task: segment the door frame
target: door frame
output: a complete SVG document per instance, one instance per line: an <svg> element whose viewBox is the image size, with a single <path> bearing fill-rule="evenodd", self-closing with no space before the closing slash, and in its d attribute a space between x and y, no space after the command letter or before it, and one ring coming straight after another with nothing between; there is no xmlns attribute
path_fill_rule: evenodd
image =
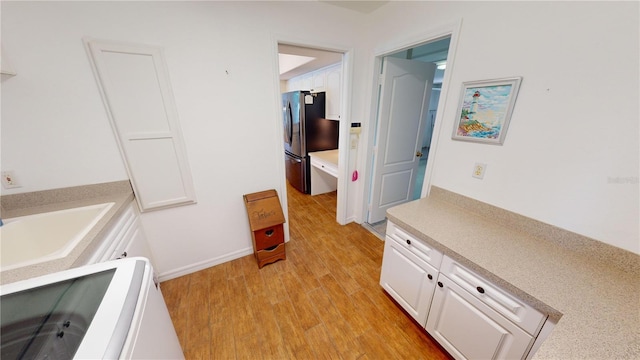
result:
<svg viewBox="0 0 640 360"><path fill-rule="evenodd" d="M351 105L351 81L353 69L353 49L344 46L297 38L282 34L273 34L272 39L272 50L274 62L274 69L275 77L274 86L276 97L275 101L276 119L276 135L278 151L282 160L278 162L279 171L282 175L280 182L279 191L285 217L289 218L288 212L287 189L284 160L284 144L282 140L282 124L281 117L282 103L280 93L280 87L278 53L278 44L284 44L335 52L342 53L341 94L341 115L339 129L339 140L338 147L339 151L338 166L337 195L336 220L340 225L344 225L354 220L347 218L348 194L348 173L350 153L349 140ZM289 240L289 232L288 223L285 223L285 240Z"/></svg>
<svg viewBox="0 0 640 360"><path fill-rule="evenodd" d="M366 223L368 216L370 195L373 178L373 164L375 153L375 138L378 132L379 84L379 78L382 68L383 58L395 53L413 48L448 37L451 37L447 58L447 70L444 75L440 97L438 103L438 109L442 109L436 115L429 155L432 160L436 157L443 120L444 109L449 96L451 79L454 65L458 39L463 19L458 20L432 29L428 32L394 40L375 48L374 53L370 110L369 124L372 131L368 132L367 141L368 145L366 159L364 166L365 170L365 182L361 190L362 200L362 205L360 213L357 217L359 223ZM431 182L433 175L434 161L427 161L421 197L428 196L431 186Z"/></svg>

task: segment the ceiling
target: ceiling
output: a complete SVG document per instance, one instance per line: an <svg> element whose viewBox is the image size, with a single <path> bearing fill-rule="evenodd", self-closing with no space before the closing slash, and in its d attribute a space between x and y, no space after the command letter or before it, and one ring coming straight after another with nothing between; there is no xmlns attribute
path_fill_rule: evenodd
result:
<svg viewBox="0 0 640 360"><path fill-rule="evenodd" d="M286 44L278 44L280 76L280 80L288 80L296 76L304 74L338 63L342 61L342 53L331 51ZM389 56L405 58L434 63L446 60L449 46L450 38L446 38L419 46L409 50L403 50ZM372 12L387 4L390 1L334 1L316 0L324 3L345 8L365 14ZM439 70L436 74L435 82L437 83L442 81L443 70Z"/></svg>
<svg viewBox="0 0 640 360"><path fill-rule="evenodd" d="M279 54L280 80L288 80L293 77L311 72L342 61L342 53L324 50L284 44L278 44L278 50ZM420 61L435 63L446 60L450 41L449 37L436 41L407 50L400 51L388 56L403 58L407 58ZM434 83L441 83L444 74L444 70L437 70Z"/></svg>
<svg viewBox="0 0 640 360"><path fill-rule="evenodd" d="M451 37L448 37L443 39L435 41L412 48L412 49L400 51L388 56L399 58L408 59L425 62L438 64L444 62L446 63ZM444 69L437 68L435 73L434 84L441 84L444 77Z"/></svg>
<svg viewBox="0 0 640 360"><path fill-rule="evenodd" d="M278 49L280 64L280 80L287 80L293 77L314 71L324 67L338 63L342 61L342 53L324 50L303 47L283 44L279 44Z"/></svg>
<svg viewBox="0 0 640 360"><path fill-rule="evenodd" d="M314 71L330 65L338 63L342 61L342 53L324 50L303 47L292 45L278 44L280 75L280 80L287 80L293 77ZM344 8L364 14L369 14L390 2L388 1L339 1L315 0L323 3Z"/></svg>

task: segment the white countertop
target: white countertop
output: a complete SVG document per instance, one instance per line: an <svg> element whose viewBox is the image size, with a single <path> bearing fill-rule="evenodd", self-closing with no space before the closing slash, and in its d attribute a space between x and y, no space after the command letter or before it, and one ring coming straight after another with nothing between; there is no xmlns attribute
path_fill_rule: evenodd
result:
<svg viewBox="0 0 640 360"><path fill-rule="evenodd" d="M389 209L387 213L389 219L412 234L489 279L549 316L557 325L538 351L534 355L534 359L640 359L640 278L635 270L626 271L602 260L577 252L550 240L534 236L517 228L506 227L459 206L438 199L424 198Z"/></svg>
<svg viewBox="0 0 640 360"><path fill-rule="evenodd" d="M329 150L309 153L309 157L316 158L329 164L334 165L337 169L338 163L339 149L334 149L336 150Z"/></svg>

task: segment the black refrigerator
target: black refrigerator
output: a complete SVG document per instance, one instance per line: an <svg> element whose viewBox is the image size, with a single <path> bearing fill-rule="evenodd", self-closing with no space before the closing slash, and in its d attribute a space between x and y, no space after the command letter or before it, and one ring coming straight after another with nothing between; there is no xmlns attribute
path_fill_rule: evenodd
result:
<svg viewBox="0 0 640 360"><path fill-rule="evenodd" d="M310 194L311 187L309 152L338 149L339 121L325 119L325 112L326 98L324 92L312 93L308 91L295 91L282 94L286 177L290 184L302 193Z"/></svg>

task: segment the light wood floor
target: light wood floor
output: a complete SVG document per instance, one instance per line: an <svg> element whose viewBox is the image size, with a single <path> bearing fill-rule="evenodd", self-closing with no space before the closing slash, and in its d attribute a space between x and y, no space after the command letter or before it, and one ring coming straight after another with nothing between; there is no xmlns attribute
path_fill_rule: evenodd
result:
<svg viewBox="0 0 640 360"><path fill-rule="evenodd" d="M418 325L410 320L386 294L378 284L384 242L354 222L342 227L335 222L336 193L313 196L304 195L289 187L288 193L291 241L286 244L287 259L258 268L253 255L245 257L162 283L162 290L181 344L187 359L447 359L448 357Z"/></svg>

